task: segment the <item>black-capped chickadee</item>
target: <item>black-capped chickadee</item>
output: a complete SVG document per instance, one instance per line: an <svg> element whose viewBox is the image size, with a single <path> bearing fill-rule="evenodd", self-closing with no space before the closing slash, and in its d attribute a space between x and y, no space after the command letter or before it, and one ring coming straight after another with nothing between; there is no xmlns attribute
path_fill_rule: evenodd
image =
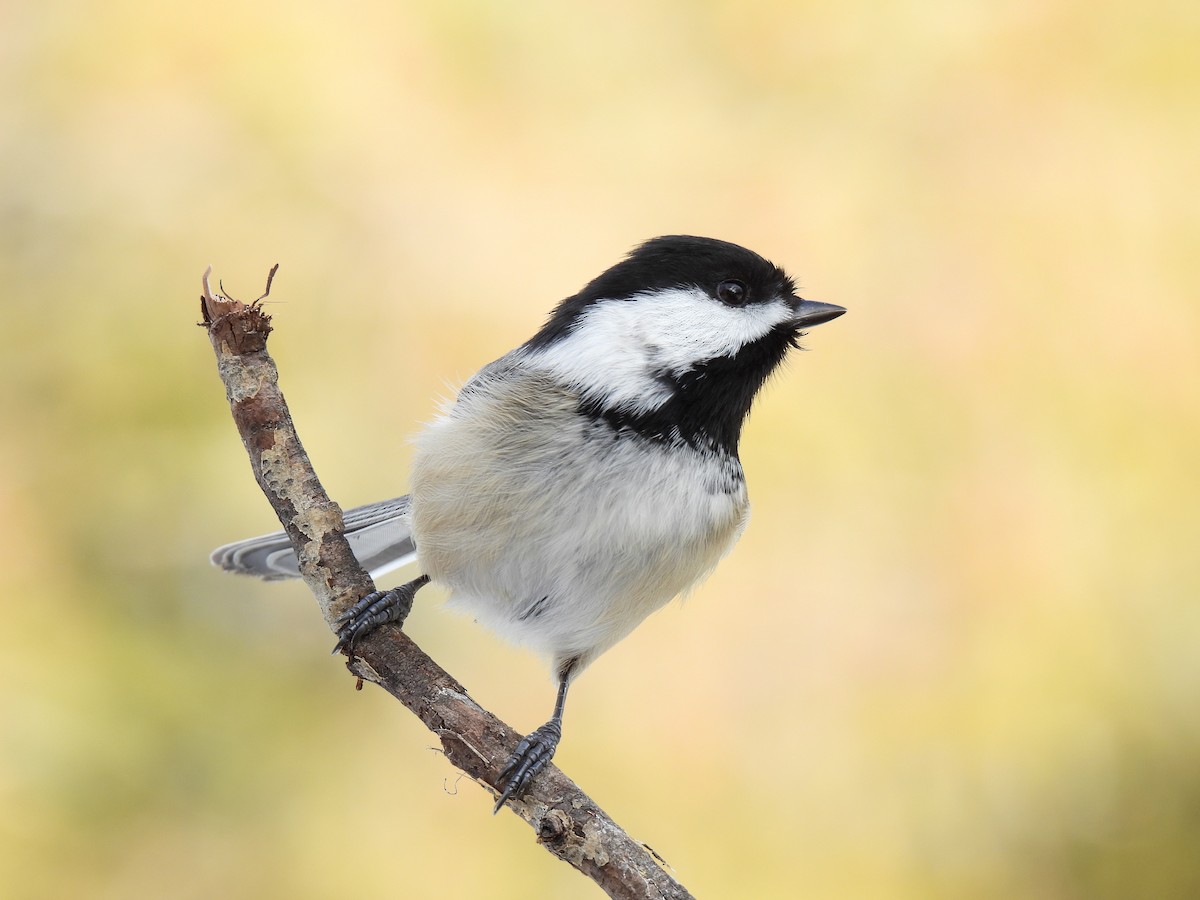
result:
<svg viewBox="0 0 1200 900"><path fill-rule="evenodd" d="M565 301L530 340L476 373L449 408L417 437L408 496L356 508L345 514L346 538L373 577L415 560L422 574L400 587L367 595L340 618L336 653L384 622L403 622L420 587L432 581L450 590L449 603L506 638L549 656L559 685L553 716L519 744L500 777L503 792L495 809L522 790L556 752L567 688L583 669L660 607L704 578L733 545L747 524L749 505L738 449L741 427L757 391L806 329L841 316L844 308L797 298L791 278L765 258L732 243L686 235L651 239ZM287 537L281 532L220 547L211 557L222 569L269 578L297 577L297 563Z"/></svg>

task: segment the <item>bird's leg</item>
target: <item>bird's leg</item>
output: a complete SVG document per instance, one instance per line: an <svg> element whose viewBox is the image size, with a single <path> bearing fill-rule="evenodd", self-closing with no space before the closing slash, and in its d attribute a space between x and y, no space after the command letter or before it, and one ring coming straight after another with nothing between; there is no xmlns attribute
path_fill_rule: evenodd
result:
<svg viewBox="0 0 1200 900"><path fill-rule="evenodd" d="M518 745L500 773L496 784L502 791L493 809L494 815L511 798L518 796L524 791L535 775L543 769L553 756L562 735L562 715L572 670L577 660L572 659L560 669L558 691L553 713L549 721L524 738Z"/></svg>
<svg viewBox="0 0 1200 900"><path fill-rule="evenodd" d="M351 653L357 640L384 623L395 622L402 624L411 610L416 592L431 580L428 575L421 575L417 579L387 591L375 591L364 596L336 620L338 642L331 653L335 654L344 649Z"/></svg>

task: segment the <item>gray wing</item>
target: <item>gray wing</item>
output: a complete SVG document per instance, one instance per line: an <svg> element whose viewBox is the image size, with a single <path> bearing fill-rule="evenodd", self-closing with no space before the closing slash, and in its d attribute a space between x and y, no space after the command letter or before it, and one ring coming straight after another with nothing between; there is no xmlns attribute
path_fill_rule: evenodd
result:
<svg viewBox="0 0 1200 900"><path fill-rule="evenodd" d="M411 537L409 522L410 498L405 496L358 507L344 513L345 535L356 557L374 578L414 560L416 556L416 549ZM239 574L253 575L269 580L298 577L298 562L289 540L283 531L228 544L214 550L211 555L211 563L225 570Z"/></svg>

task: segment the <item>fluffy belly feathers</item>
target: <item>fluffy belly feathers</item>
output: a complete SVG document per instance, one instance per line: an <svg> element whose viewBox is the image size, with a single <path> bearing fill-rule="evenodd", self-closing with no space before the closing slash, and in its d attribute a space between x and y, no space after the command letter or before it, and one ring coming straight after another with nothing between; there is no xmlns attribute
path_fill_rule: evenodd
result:
<svg viewBox="0 0 1200 900"><path fill-rule="evenodd" d="M619 436L607 425L580 419L574 412L576 400L570 392L542 382L535 391L509 391L507 397L468 389L458 403L492 403L488 415L459 416L453 410L432 424L418 439L412 484L412 530L424 573L451 590L450 603L510 640L550 655L557 665L576 658L575 672L629 633L641 620L707 575L740 535L749 512L740 466L735 459L692 450L668 449L627 435ZM478 426L480 421L498 423L493 429Z"/></svg>

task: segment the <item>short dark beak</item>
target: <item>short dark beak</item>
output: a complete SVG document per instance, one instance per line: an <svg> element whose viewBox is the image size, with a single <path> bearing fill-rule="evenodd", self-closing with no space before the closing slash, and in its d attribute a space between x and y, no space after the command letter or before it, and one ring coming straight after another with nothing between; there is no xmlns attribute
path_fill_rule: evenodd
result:
<svg viewBox="0 0 1200 900"><path fill-rule="evenodd" d="M808 328L828 322L840 316L846 312L845 308L836 305L806 300L801 300L795 312L794 325L799 328Z"/></svg>

